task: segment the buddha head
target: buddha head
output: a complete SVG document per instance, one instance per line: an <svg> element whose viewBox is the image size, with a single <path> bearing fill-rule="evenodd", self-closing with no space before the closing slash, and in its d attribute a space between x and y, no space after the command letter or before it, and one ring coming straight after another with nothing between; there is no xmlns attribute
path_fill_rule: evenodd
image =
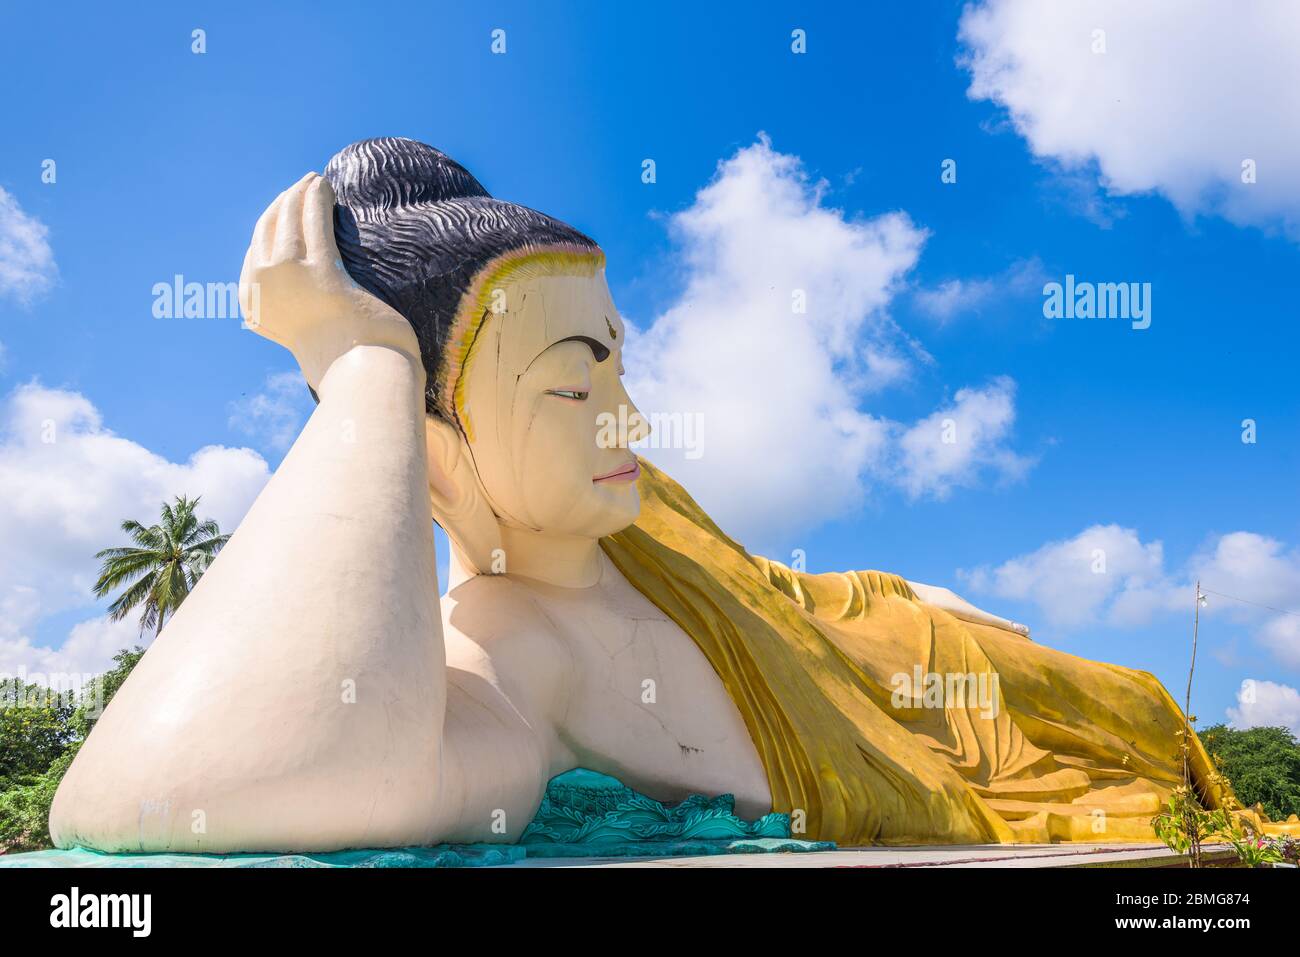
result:
<svg viewBox="0 0 1300 957"><path fill-rule="evenodd" d="M427 377L425 396L430 492L434 514L471 572L491 572L503 527L559 536L596 539L628 527L639 515L637 460L627 445L645 434L645 423L621 384L624 328L605 282L603 253L589 237L543 213L493 198L464 167L431 146L400 137L357 142L335 155L324 172L336 192L335 234L344 267L358 284L402 314L414 327Z"/></svg>

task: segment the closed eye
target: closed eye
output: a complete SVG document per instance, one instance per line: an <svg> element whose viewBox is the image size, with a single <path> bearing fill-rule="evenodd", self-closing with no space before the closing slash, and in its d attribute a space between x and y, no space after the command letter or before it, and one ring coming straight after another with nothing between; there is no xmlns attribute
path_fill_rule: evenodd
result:
<svg viewBox="0 0 1300 957"><path fill-rule="evenodd" d="M545 394L552 395L573 400L582 401L588 397L589 393L585 391L569 390L560 390L546 390Z"/></svg>

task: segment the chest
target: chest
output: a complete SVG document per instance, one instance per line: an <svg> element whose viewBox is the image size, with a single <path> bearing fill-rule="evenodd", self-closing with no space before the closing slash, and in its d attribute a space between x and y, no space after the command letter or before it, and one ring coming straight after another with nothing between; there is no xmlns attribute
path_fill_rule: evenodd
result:
<svg viewBox="0 0 1300 957"><path fill-rule="evenodd" d="M715 671L693 640L668 616L630 587L626 589L605 587L594 599L568 608L550 607L548 615L560 632L575 665L575 696L621 712L628 708L683 731L735 707Z"/></svg>
<svg viewBox="0 0 1300 957"><path fill-rule="evenodd" d="M544 611L560 633L575 664L563 731L580 764L618 776L626 783L656 797L679 799L692 792L736 794L739 807L762 814L767 802L766 778L742 717L710 663L692 639L676 623L623 580L604 584L585 600L563 608L548 604Z"/></svg>

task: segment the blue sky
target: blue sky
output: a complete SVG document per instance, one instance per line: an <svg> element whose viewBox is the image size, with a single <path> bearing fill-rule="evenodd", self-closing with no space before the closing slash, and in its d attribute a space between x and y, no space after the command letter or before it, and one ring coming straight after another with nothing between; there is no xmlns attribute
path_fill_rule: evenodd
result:
<svg viewBox="0 0 1300 957"><path fill-rule="evenodd" d="M1266 18L1193 4L1172 38L1117 3L1047 10L999 0L964 13L960 3L807 11L792 3L696 4L380 4L359 15L354 4L136 4L128 9L8 8L0 15L0 77L9 91L0 140L0 238L0 316L0 490L1 667L88 667L131 637L84 597L94 549L112 544L122 508L145 520L162 493L202 490L215 512L235 522L308 409L291 356L226 319L160 320L151 315L155 282L235 280L255 218L277 193L354 139L406 134L447 150L498 196L541 209L589 233L605 248L614 300L642 333L641 375L668 381L658 394L691 409L690 381L673 356L707 321L710 282L763 282L716 260L756 242L777 263L807 263L811 319L752 320L754 341L771 356L846 329L828 376L816 364L761 381L724 349L706 356L720 380L748 389L743 424L701 401L712 443L681 475L750 547L784 559L800 548L811 571L876 567L955 589L985 608L1030 624L1037 639L1075 653L1154 671L1181 700L1190 641L1191 581L1276 609L1300 611L1295 292L1300 198L1280 171L1300 161L1296 115L1269 91L1295 88L1265 48L1286 32ZM1210 596L1193 710L1203 718L1300 725L1300 618ZM1078 279L1152 284L1152 325L1043 318L1042 283ZM971 445L953 462L925 453L927 429L952 416ZM838 411L855 423L842 441L833 427L790 447L790 420L831 421ZM743 186L791 200L734 212L718 199ZM48 420L69 437L54 455L29 430ZM874 257L886 221L903 247L883 266ZM1219 44L1211 64L1184 46L1208 28ZM832 259L840 241L862 258L816 268L822 236ZM750 460L721 440L733 431L756 435ZM1238 157L1258 161L1259 182L1241 184ZM940 182L943 160L957 160L957 183ZM506 30L506 54L489 50L494 28ZM807 53L791 52L793 29L806 30ZM206 53L191 52L193 29L206 30ZM1237 700L1244 679L1257 681L1257 698ZM1245 418L1257 421L1257 442L1242 443ZM56 160L57 181L42 183L43 160ZM1090 568L1094 547L1107 553L1104 573ZM656 182L641 182L644 159L654 159ZM748 488L757 462L767 493Z"/></svg>

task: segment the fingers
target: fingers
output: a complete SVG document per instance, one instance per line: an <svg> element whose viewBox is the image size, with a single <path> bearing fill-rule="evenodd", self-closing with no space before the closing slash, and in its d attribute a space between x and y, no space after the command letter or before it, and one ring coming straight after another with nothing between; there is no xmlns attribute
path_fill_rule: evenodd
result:
<svg viewBox="0 0 1300 957"><path fill-rule="evenodd" d="M238 293L239 304L244 317L245 325L254 325L257 319L253 314L252 307L252 289L255 281L251 272L256 267L252 260L254 253L251 247L246 254L240 275Z"/></svg>
<svg viewBox="0 0 1300 957"><path fill-rule="evenodd" d="M305 259L310 255L328 259L334 258L337 252L333 236L333 190L325 180L314 172L308 172L296 183L277 197L258 220L244 265L245 273L251 267L285 261Z"/></svg>
<svg viewBox="0 0 1300 957"><path fill-rule="evenodd" d="M282 192L264 212L258 220L254 232L249 251L250 255L255 254L259 262L264 263L269 262L273 248L274 239L279 208L284 197Z"/></svg>
<svg viewBox="0 0 1300 957"><path fill-rule="evenodd" d="M304 202L302 230L306 245L307 258L314 261L332 262L339 257L335 238L333 212L335 194L329 182L321 177L313 181L307 190Z"/></svg>
<svg viewBox="0 0 1300 957"><path fill-rule="evenodd" d="M282 195L276 222L272 259L275 263L306 258L306 244L303 234L303 224L302 220L305 192L317 176L314 172L307 174Z"/></svg>
<svg viewBox="0 0 1300 957"><path fill-rule="evenodd" d="M238 300L243 316L243 328L258 329L261 324L260 306L261 294L259 275L263 266L263 261L257 258L254 250L250 247L246 255L240 276L238 290Z"/></svg>

